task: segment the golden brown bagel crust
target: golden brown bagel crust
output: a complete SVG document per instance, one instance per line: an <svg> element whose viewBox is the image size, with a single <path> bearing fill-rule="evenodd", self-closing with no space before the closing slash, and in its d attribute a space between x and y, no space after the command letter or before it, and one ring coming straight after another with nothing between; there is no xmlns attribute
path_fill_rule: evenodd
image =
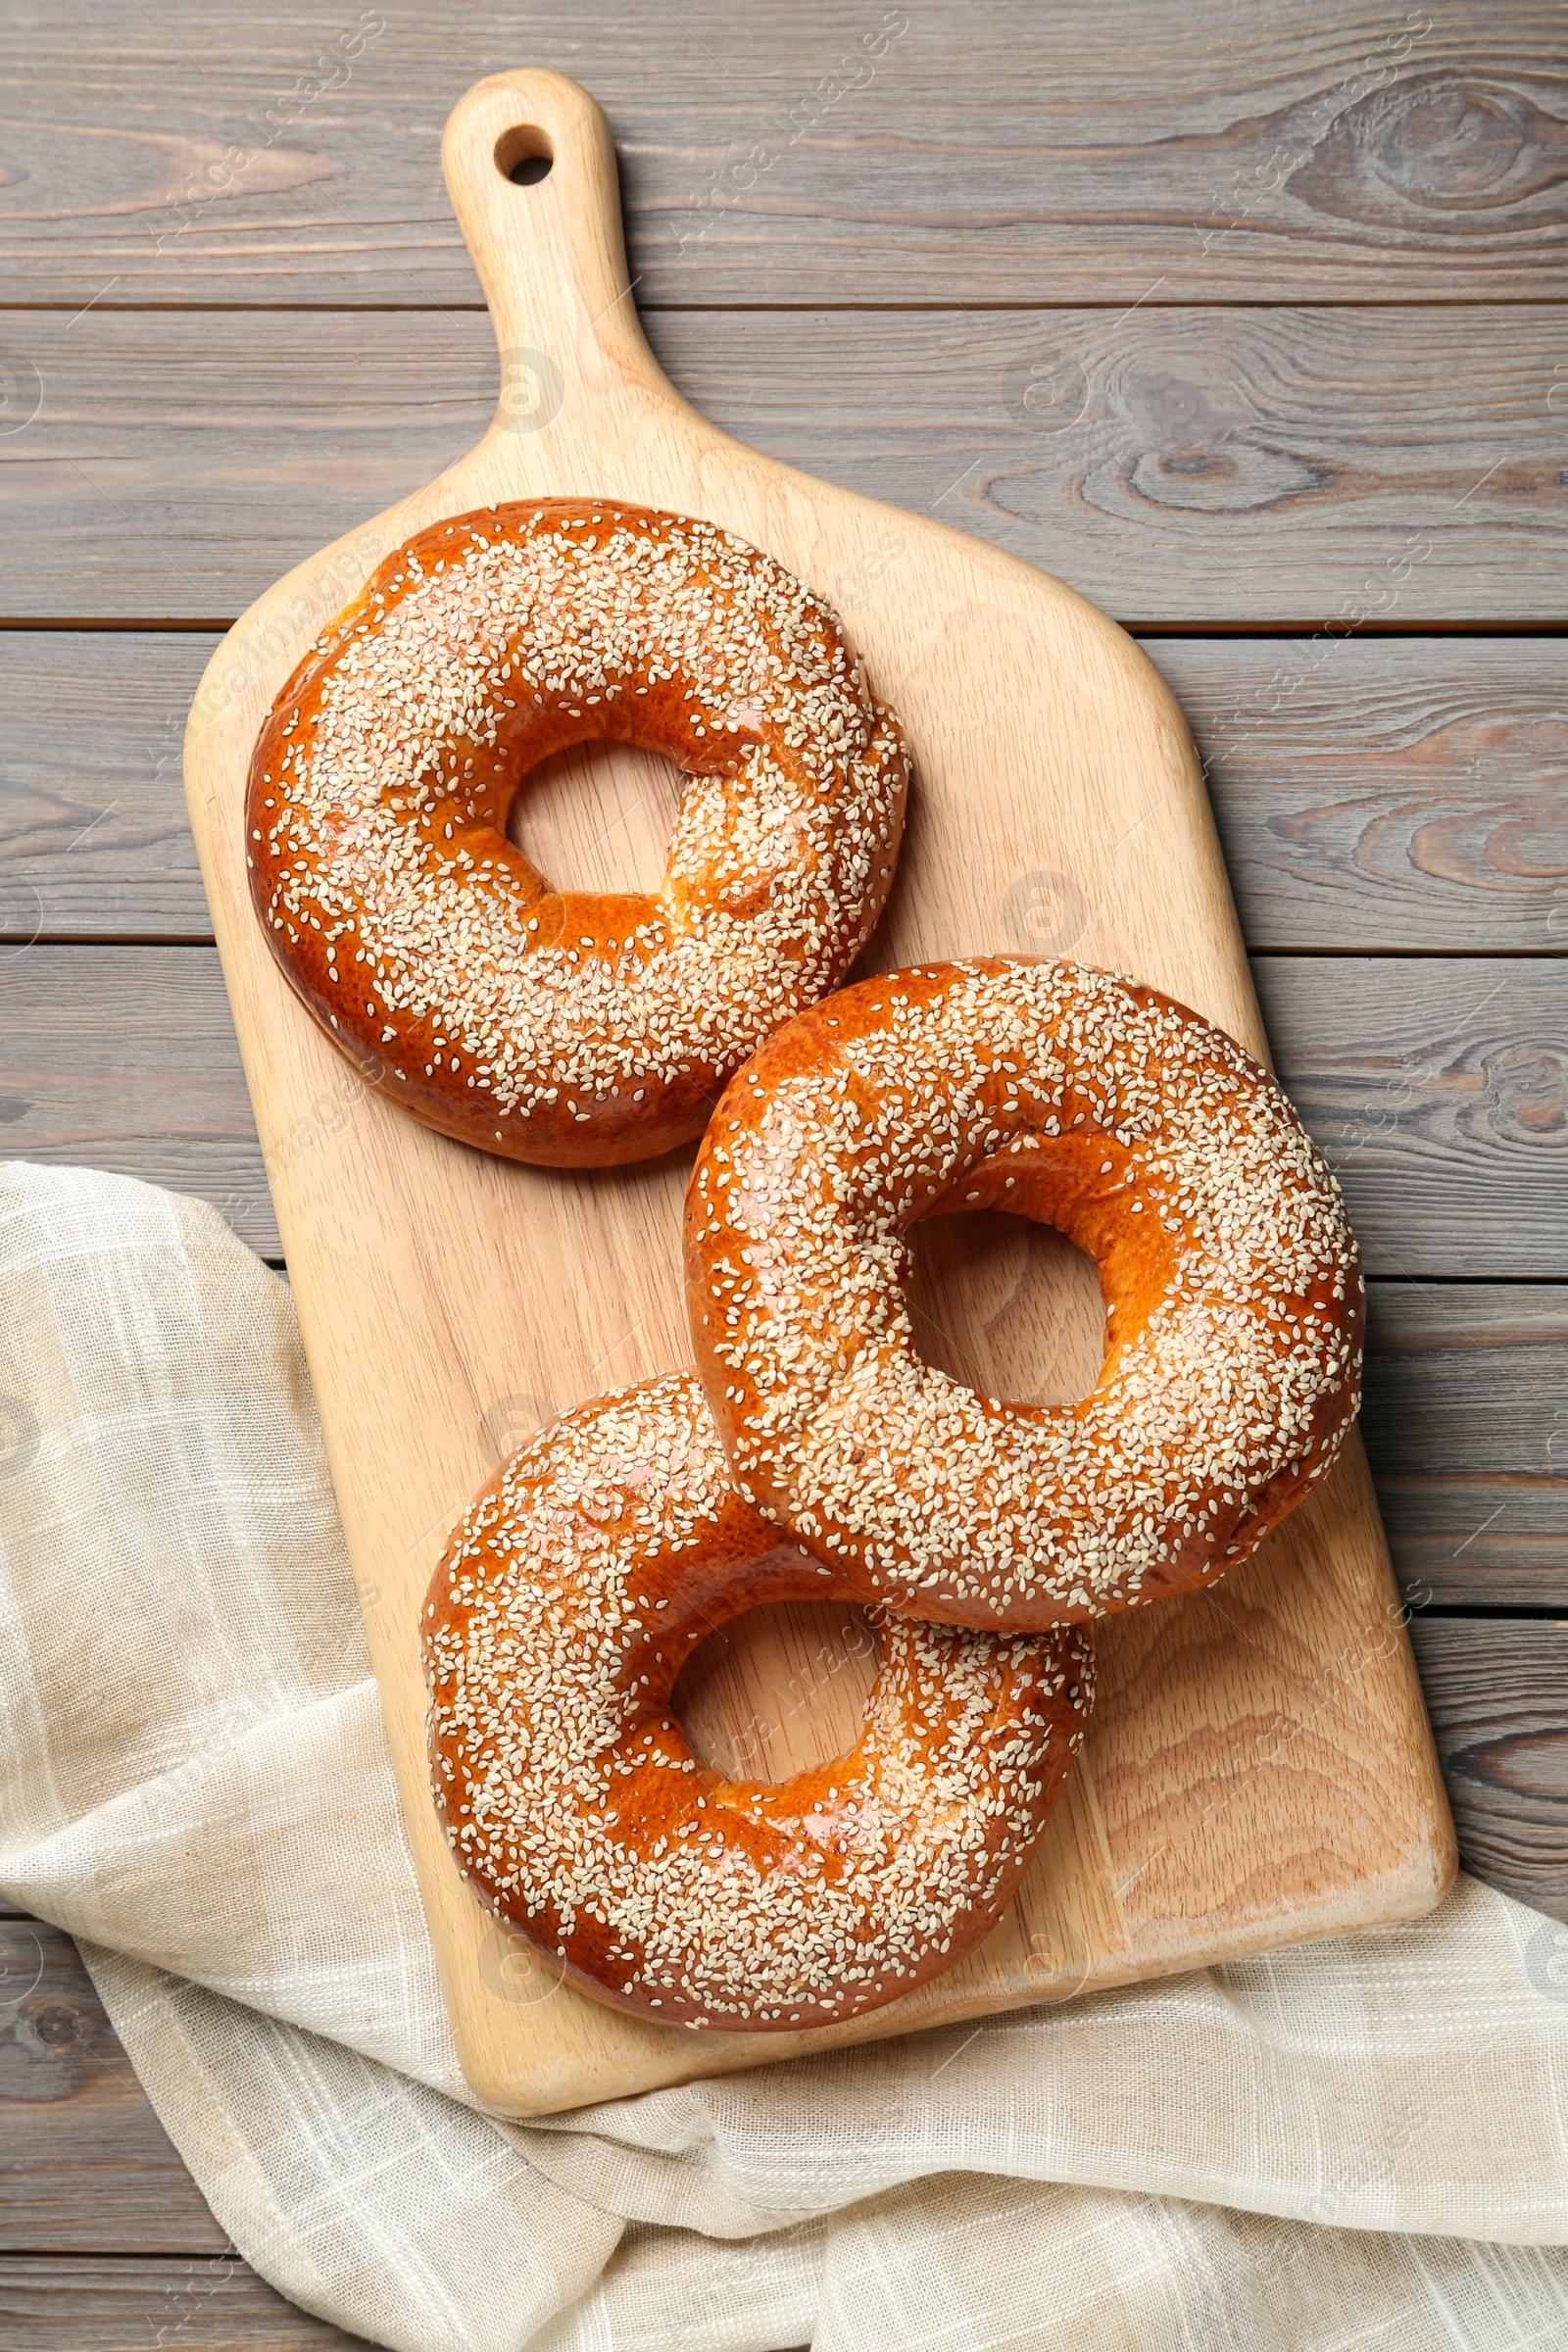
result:
<svg viewBox="0 0 1568 2352"><path fill-rule="evenodd" d="M1273 1078L1226 1035L1158 992L1076 964L987 958L891 973L845 990L776 1034L731 1084L706 1135L687 1196L687 1296L700 1371L741 1493L770 1519L836 1564L861 1594L948 1623L1025 1629L1093 1618L1208 1582L1246 1554L1330 1466L1357 1405L1364 1310L1358 1257L1335 1181ZM907 1230L921 1215L1003 1207L1057 1226L1098 1261L1107 1309L1105 1364L1094 1393L1076 1405L1029 1406L979 1396L918 1357L904 1295Z"/></svg>
<svg viewBox="0 0 1568 2352"><path fill-rule="evenodd" d="M257 741L246 808L253 899L276 956L305 1004L372 1085L439 1130L500 1154L547 1164L604 1164L654 1155L699 1134L726 1078L773 1029L837 984L871 932L891 881L901 836L908 764L897 719L874 702L831 610L774 560L709 522L642 508L566 498L488 508L430 527L391 555L287 682ZM664 754L687 774L664 879L657 895L555 891L506 836L507 815L525 771L566 745L608 737Z"/></svg>
<svg viewBox="0 0 1568 2352"><path fill-rule="evenodd" d="M736 1496L697 1379L678 1373L580 1407L532 1440L474 1501L429 1590L422 1623L434 1796L455 1855L476 1891L583 1991L656 2024L785 2032L864 2014L955 1964L996 1922L1052 1809L1092 1700L1093 1651L1086 1633L1005 1638L891 1619L860 1742L843 1758L777 1785L726 1781L694 1757L668 1702L681 1666L707 1633L760 1602L842 1593L844 1581L783 1538Z"/></svg>

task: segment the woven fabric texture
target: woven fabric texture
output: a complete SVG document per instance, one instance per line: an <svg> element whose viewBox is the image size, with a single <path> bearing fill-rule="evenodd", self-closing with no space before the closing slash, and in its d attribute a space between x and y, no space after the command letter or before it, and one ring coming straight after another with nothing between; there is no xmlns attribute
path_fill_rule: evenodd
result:
<svg viewBox="0 0 1568 2352"><path fill-rule="evenodd" d="M455 2063L287 1288L203 1204L115 1176L15 1164L1 1168L0 1683L0 1885L17 1903L72 1933L158 2113L239 2252L288 2296L349 2331L408 2352L640 2352L643 2347L962 2352L1039 2344L1059 2352L1491 2352L1568 2343L1568 1931L1467 1879L1427 1922L518 2125L483 2113Z"/></svg>

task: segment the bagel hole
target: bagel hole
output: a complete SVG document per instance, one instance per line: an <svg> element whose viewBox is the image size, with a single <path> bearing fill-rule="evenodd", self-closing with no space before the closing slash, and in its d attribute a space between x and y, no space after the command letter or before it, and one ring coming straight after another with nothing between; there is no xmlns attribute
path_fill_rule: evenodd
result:
<svg viewBox="0 0 1568 2352"><path fill-rule="evenodd" d="M502 175L515 185L535 185L549 174L554 161L553 146L547 134L536 125L517 125L503 133L497 142L494 152L496 167Z"/></svg>
<svg viewBox="0 0 1568 2352"><path fill-rule="evenodd" d="M863 1727L866 1700L875 1680L879 1649L866 1612L840 1602L769 1604L742 1614L709 1636L687 1660L675 1685L671 1702L695 1755L725 1778L774 1784L840 1756L856 1744Z"/></svg>
<svg viewBox="0 0 1568 2352"><path fill-rule="evenodd" d="M1097 1386L1105 1353L1104 1308L1095 1262L1055 1229L1017 1215L987 1209L918 1221L908 1236L914 1265L906 1293L917 1349L923 1360L983 1395L1020 1403L1049 1404L1080 1400Z"/></svg>
<svg viewBox="0 0 1568 2352"><path fill-rule="evenodd" d="M685 779L674 763L658 754L618 742L595 741L569 747L528 770L513 800L507 835L554 888L587 892L656 892L662 883Z"/></svg>

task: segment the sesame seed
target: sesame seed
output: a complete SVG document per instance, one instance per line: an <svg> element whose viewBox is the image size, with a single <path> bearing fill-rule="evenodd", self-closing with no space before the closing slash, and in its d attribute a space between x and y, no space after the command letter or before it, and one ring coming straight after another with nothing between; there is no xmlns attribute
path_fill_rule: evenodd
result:
<svg viewBox="0 0 1568 2352"><path fill-rule="evenodd" d="M1094 1653L1086 1631L999 1636L895 1618L880 1626L880 1662L861 1740L850 1754L780 1784L726 1780L695 1758L669 1701L684 1646L760 1600L847 1592L736 1495L697 1378L680 1373L588 1403L531 1438L469 1507L432 1583L421 1622L434 1798L458 1862L482 1898L612 2004L648 2016L673 2005L695 2026L780 2032L862 2014L954 1964L1000 1916L1050 1815L1091 1705Z"/></svg>
<svg viewBox="0 0 1568 2352"><path fill-rule="evenodd" d="M702 1377L738 1485L766 1516L833 1560L861 1593L947 1623L1026 1628L1099 1616L1206 1582L1252 1547L1333 1459L1358 1405L1363 1307L1358 1258L1337 1184L1273 1078L1226 1035L1157 992L1081 965L1000 957L922 968L851 987L776 1035L725 1091L698 1157L687 1200L688 1298ZM919 1356L905 1288L909 1227L941 1205L1002 1206L1055 1225L1099 1260L1107 1306L1107 1356L1098 1386L1080 1402L1043 1407L983 1397Z"/></svg>
<svg viewBox="0 0 1568 2352"><path fill-rule="evenodd" d="M645 1156L699 1133L724 1081L773 1030L838 984L863 944L885 900L902 832L908 760L896 716L872 698L831 609L774 560L706 520L628 509L594 529L567 500L459 516L393 553L274 705L254 757L247 822L257 843L252 895L274 947L311 1007L370 1060L394 1041L418 1077L398 1092L401 1104L489 1151L579 1165ZM589 894L553 888L506 835L507 814L529 769L568 743L607 737L635 741L671 759L686 777L662 887L653 894ZM464 1040L470 1066L458 1080L432 1057L435 1032ZM314 938L324 926L350 943L349 978L326 968Z"/></svg>

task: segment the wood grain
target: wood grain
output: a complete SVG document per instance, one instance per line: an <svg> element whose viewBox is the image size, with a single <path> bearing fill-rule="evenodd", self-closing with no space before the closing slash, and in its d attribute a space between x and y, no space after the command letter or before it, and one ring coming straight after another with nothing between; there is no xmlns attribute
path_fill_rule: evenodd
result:
<svg viewBox="0 0 1568 2352"><path fill-rule="evenodd" d="M152 2111L69 1937L42 1922L0 1921L0 1958L6 2006L0 2012L0 2250L37 2253L69 2251L202 2254L224 2249L227 2241Z"/></svg>
<svg viewBox="0 0 1568 2352"><path fill-rule="evenodd" d="M474 0L431 11L406 0L327 19L301 0L255 9L168 0L129 25L115 0L71 0L29 17L6 64L10 120L0 144L0 290L6 299L83 303L107 286L120 302L474 304L478 289L438 185L438 128L448 108L481 73L547 64L572 71L608 109L620 151L632 261L645 302L886 303L1183 300L1513 296L1556 290L1565 131L1559 22L1548 0L1523 0L1485 16L1460 0L1391 11L1368 0L1325 0L1306 17L1270 0L1212 21L1172 0L1065 0L1043 25L1030 0L861 7L849 0L797 0L785 41L773 12L690 0L674 12L616 0L585 0L568 19L534 2L501 20Z"/></svg>
<svg viewBox="0 0 1568 2352"><path fill-rule="evenodd" d="M1568 727L1558 640L1377 639L1364 635L1316 640L1150 639L1145 649L1178 694L1196 736L1248 947L1268 952L1348 949L1536 954L1568 944ZM211 938L211 923L178 775L177 742L192 696L217 641L215 632L25 630L0 635L0 940ZM616 837L606 881L640 849Z"/></svg>
<svg viewBox="0 0 1568 2352"><path fill-rule="evenodd" d="M1146 648L1180 697L1201 754L1245 934L1252 950L1459 952L1489 956L1560 953L1568 946L1568 709L1560 641L1332 638L1255 642L1156 639Z"/></svg>
<svg viewBox="0 0 1568 2352"><path fill-rule="evenodd" d="M1253 967L1277 1068L1345 1191L1369 1274L1386 1277L1464 1276L1561 1279L1568 1274L1568 1235L1561 1210L1568 1179L1568 965L1556 959L1255 958Z"/></svg>
<svg viewBox="0 0 1568 2352"><path fill-rule="evenodd" d="M1112 317L1099 311L865 317L815 313L787 322L797 357L784 367L711 331L720 322L700 315L652 320L662 362L714 418L790 463L973 532L1065 578L1132 628L1144 623L1408 628L1426 621L1560 617L1564 601L1555 518L1567 510L1568 399L1553 395L1560 315L1553 307L1510 306L1505 332L1478 334L1473 311L1449 306L1200 311L1147 303ZM780 343L782 320L758 322Z"/></svg>
<svg viewBox="0 0 1568 2352"><path fill-rule="evenodd" d="M1568 1178L1568 966L1556 961L1490 964L1481 959L1257 957L1252 964L1280 1075L1344 1184L1372 1274L1390 1277L1568 1278L1561 1204ZM298 1168L358 1121L365 1098L354 1076L328 1061L305 1098L258 1141L216 955L204 947L36 946L0 953L0 1146L45 1161L100 1164L216 1200L238 1232L267 1255L279 1250L266 1180ZM1034 869L985 917L991 950L1029 952L1063 902L1055 869ZM1072 909L1098 902L1067 876ZM567 795L563 810L585 818L589 805Z"/></svg>
<svg viewBox="0 0 1568 2352"><path fill-rule="evenodd" d="M1418 1604L1568 1607L1568 1289L1547 1284L1435 1286L1375 1282L1369 1286L1368 1349L1361 1423L1394 1561L1408 1597Z"/></svg>
<svg viewBox="0 0 1568 2352"><path fill-rule="evenodd" d="M185 713L217 638L211 633L22 630L0 634L0 940L13 949L36 938L211 937L211 926L183 798L180 754Z"/></svg>
<svg viewBox="0 0 1568 2352"><path fill-rule="evenodd" d="M1518 124L1515 82L1552 59L1561 25L1546 6L1446 10L1370 105L1344 89L1395 22L1366 6L1294 19L1268 2L1197 38L1187 5L1056 11L1048 47L1033 9L914 11L872 80L809 114L823 33L860 34L858 13L809 5L769 23L700 0L650 42L627 43L625 9L594 0L570 24L618 130L639 300L1133 304L1462 295L1486 304L1453 371L1424 334L1399 345L1383 386L1347 371L1358 417L1304 512L1213 514L1257 455L1235 426L1199 444L1184 487L1172 410L1156 409L1156 488L1212 501L1193 536L1157 557L1119 512L1077 511L1086 467L1035 468L1023 523L1005 507L1016 418L989 443L951 369L927 411L917 319L854 411L857 329L881 356L880 319L848 320L790 416L749 424L746 351L701 387L706 320L652 319L656 347L705 405L845 479L862 463L897 471L955 434L989 489L965 525L1030 552L1042 527L1115 563L1075 574L1124 613L1181 565L1237 627L1295 584L1255 573L1256 562L1374 567L1385 557L1355 468L1392 447L1448 397L1448 372L1491 385L1514 292L1560 292L1558 253L1527 225L1543 116L1563 114L1556 65L1544 108ZM151 18L68 0L7 45L7 97L35 107L48 134L0 126L0 184L23 157L32 179L0 186L0 301L478 302L434 172L435 89L562 39L559 20L510 19L500 55L493 14L393 7L347 86L298 104L324 20L300 6L238 12L162 0ZM1372 643L1378 616L1332 644L1152 644L1194 720L1251 947L1516 953L1561 944L1561 746L1556 646ZM1374 1283L1366 1432L1406 1590L1522 1604L1568 1583L1560 1492L1539 1465L1564 1396L1558 1291ZM0 943L30 937L43 901L44 936L208 936L209 921L162 756L213 640L0 637ZM164 555L99 499L122 564L150 565L175 590L187 525L203 591L218 574L201 509L224 506L197 421L205 399L230 457L238 530L269 530L267 468L247 470L259 441L287 500L300 442L332 426L297 402L287 432L270 436L265 399L230 428L239 322L225 317L164 348L183 443L164 452L152 369L127 366L122 439L110 388L68 455L90 469L111 449L116 498ZM30 2348L124 2345L344 2342L237 2268L232 2283L181 2259L100 2262L0 2259L0 2337ZM1568 1917L1562 1820L1515 1789L1517 1696L1535 1680L1549 1750L1561 1741L1561 1652L1531 1673L1541 1627L1422 1623L1453 1690L1466 1864ZM83 2076L61 2147L83 2133L105 2160L56 2183L75 2247L137 2215L157 2247L169 2194L113 2069ZM344 469L321 464L315 494L329 505L354 466L411 451L410 470L352 509L355 516L431 471L411 415L362 421L357 353L379 323L368 314L334 320L316 355L319 388L344 420ZM24 614L96 614L108 588L87 520L70 561L38 564L32 543L44 485L14 464L5 478L40 597ZM1506 483L1508 503L1453 552L1431 620L1480 619L1463 572L1467 549L1495 594L1520 506L1507 464L1458 514ZM1314 151L1302 187L1251 98L1298 86ZM1187 349L1222 416L1238 340L1221 315L1201 319ZM190 203L191 183L233 144L261 146L245 120L290 128L244 166L236 197ZM1242 374L1296 464L1309 437L1241 338ZM1045 439L1063 405L1049 352L1025 351L1030 422ZM797 320L753 320L758 382L789 368ZM0 427L29 393L30 320L0 318L0 362L21 361ZM1509 448L1555 465L1561 399ZM1206 172L1187 223L1158 214L1173 182ZM1446 428L1460 458L1486 437L1482 401ZM754 143L777 151L751 187L740 186ZM270 319L291 398L289 319ZM877 450L879 396L898 442ZM1407 86L1434 57L1441 86ZM42 195L57 219L17 220ZM68 361L97 309L58 347Z"/></svg>
<svg viewBox="0 0 1568 2352"><path fill-rule="evenodd" d="M1107 1626L1101 1642L1102 1696L1089 1740L1004 1928L949 1975L871 2018L806 2035L670 2037L560 1989L547 2001L508 1997L489 1921L460 1881L429 1807L416 1615L450 1523L477 1483L485 1402L517 1391L556 1404L686 1357L676 1233L684 1161L567 1177L466 1154L371 1098L326 1143L269 1172L448 2004L469 2079L507 2108L541 2109L1039 1998L1046 1984L1109 1983L1430 1907L1450 1870L1449 1828L1358 1441L1330 1481L1226 1586L1226 1611L1178 1604ZM231 1003L263 1133L288 1130L343 1067L289 994L250 909L239 790L260 717L288 667L372 559L429 518L593 473L608 498L699 510L767 547L813 584L833 583L891 532L900 538L897 598L872 596L856 616L858 650L906 721L922 786L875 960L895 964L996 946L999 928L1037 917L1043 881L1086 900L1085 956L1140 970L1257 1045L1262 1035L1197 761L1169 693L1127 638L1059 583L970 538L797 475L721 434L673 392L642 339L628 295L608 126L577 84L538 74L481 83L453 114L443 150L454 202L485 284L500 348L570 353L546 417L500 413L485 439L438 482L280 583L230 633L198 691L187 735L186 787ZM1049 1281L1027 1313L1035 1378L1081 1382L1082 1317L1052 1312ZM519 191L494 160L519 120L556 158L549 176ZM990 1339L973 1295L936 1288L939 1321L971 1354ZM509 1301L544 1296L558 1311L518 1319ZM1252 1727L1282 1727L1260 1757Z"/></svg>
<svg viewBox="0 0 1568 2352"><path fill-rule="evenodd" d="M1128 311L656 314L649 320L657 356L677 385L716 423L787 463L964 529L1071 582L1129 625L1281 625L1350 633L1430 623L1559 621L1566 610L1560 551L1568 501L1568 399L1559 391L1560 316L1547 305L1510 305L1502 333L1462 306L1201 311L1146 306ZM76 319L49 311L0 313L0 353L15 384L37 377L37 412L4 437L10 530L0 615L226 621L275 576L448 465L488 422L502 378L484 315L365 316L348 338L333 315L228 316L219 336L199 314L117 312L101 304ZM894 521L853 546L824 586L854 626L901 589ZM538 322L519 324L504 386L512 421L520 428ZM565 345L544 358L563 382L575 363Z"/></svg>
<svg viewBox="0 0 1568 2352"><path fill-rule="evenodd" d="M210 949L69 948L32 946L0 958L0 1149L55 1164L95 1164L213 1200L241 1237L268 1255L278 1252L277 1230L267 1192L267 1178L216 954ZM267 1150L275 1155L310 1149L306 1127L296 1135L268 1133ZM326 1086L318 1120L341 1120L352 1106Z"/></svg>
<svg viewBox="0 0 1568 2352"><path fill-rule="evenodd" d="M168 2258L57 2260L20 2256L0 2257L0 2335L9 2352L140 2352L173 2343L183 2352L328 2352L365 2344L291 2305L234 2255L220 2253L199 2260Z"/></svg>
<svg viewBox="0 0 1568 2352"><path fill-rule="evenodd" d="M1466 1213L1439 1194L1424 1223L1407 1223L1418 1178L1453 1172L1431 1139L1436 1081L1380 1139L1380 1174L1356 1205L1388 1255L1426 1261L1417 1282L1373 1281L1364 1430L1397 1572L1437 1600L1542 1603L1568 1597L1568 1315L1560 1288L1445 1284L1456 1251L1495 1273L1494 1254L1534 1269L1561 1238L1549 1186L1543 1217L1516 1227L1512 1164L1497 1165L1481 1234L1465 1234ZM216 956L201 950L36 949L0 966L0 1150L38 1159L106 1165L213 1200L251 1246L276 1256L280 1244ZM286 1170L308 1152L330 1152L365 1101L351 1072L335 1073L303 1114L267 1141L273 1162ZM1003 1219L991 1254L968 1240L975 1304L985 1325L1018 1309L1044 1272L1018 1258L1018 1228ZM1308 1054L1318 1022L1325 966L1305 958L1264 974L1278 1033L1298 1032ZM1376 962L1357 981L1354 1040L1362 1049L1407 1001L1402 970ZM1298 1097L1348 1084L1347 1070L1306 1058L1281 1064ZM1431 1034L1441 1032L1448 965L1414 966L1431 995ZM988 1369L950 1365L962 1378ZM939 1358L941 1336L924 1336Z"/></svg>
<svg viewBox="0 0 1568 2352"><path fill-rule="evenodd" d="M1468 1865L1492 1884L1558 1919L1568 1919L1568 1726L1564 1723L1563 1692L1568 1684L1568 1623L1534 1621L1478 1625L1460 1620L1416 1618L1411 1631L1458 1833Z"/></svg>

